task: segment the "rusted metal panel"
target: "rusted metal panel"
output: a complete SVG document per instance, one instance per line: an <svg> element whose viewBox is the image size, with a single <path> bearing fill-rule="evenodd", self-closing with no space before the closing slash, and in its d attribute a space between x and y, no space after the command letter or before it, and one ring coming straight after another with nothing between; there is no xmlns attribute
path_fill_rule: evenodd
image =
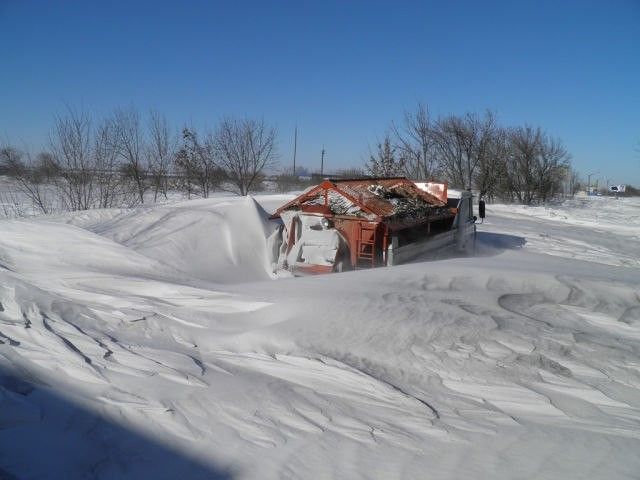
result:
<svg viewBox="0 0 640 480"><path fill-rule="evenodd" d="M349 258L351 265L355 265L357 262L357 240L359 225L358 219L341 217L343 218L334 218L334 226L340 233L348 244L350 257Z"/></svg>
<svg viewBox="0 0 640 480"><path fill-rule="evenodd" d="M370 214L379 218L370 218L377 220L388 219L399 215L399 206L404 202L414 202L418 208L421 204L425 209L431 207L445 207L447 202L417 187L415 183L403 177L394 177L392 178L380 178L349 180L327 180L284 205L276 211L273 217L277 218L282 211L292 209L301 209L305 203L318 204L329 206L330 202L330 191L335 192L359 208L366 214Z"/></svg>
<svg viewBox="0 0 640 480"><path fill-rule="evenodd" d="M305 213L309 213L320 214L324 216L331 216L332 212L328 206L328 205L313 205L302 204L301 207L301 211Z"/></svg>
<svg viewBox="0 0 640 480"><path fill-rule="evenodd" d="M415 184L418 188L434 196L442 201L446 203L448 199L448 182L442 182L428 181L424 182L416 181Z"/></svg>
<svg viewBox="0 0 640 480"><path fill-rule="evenodd" d="M315 275L329 273L333 272L334 266L321 265L313 264L305 264L297 263L292 269L294 274L305 275Z"/></svg>

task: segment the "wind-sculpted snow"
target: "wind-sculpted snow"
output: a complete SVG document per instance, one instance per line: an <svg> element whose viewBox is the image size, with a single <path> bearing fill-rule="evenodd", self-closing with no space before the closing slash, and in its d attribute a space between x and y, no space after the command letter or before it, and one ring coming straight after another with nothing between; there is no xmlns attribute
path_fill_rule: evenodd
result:
<svg viewBox="0 0 640 480"><path fill-rule="evenodd" d="M532 240L531 221L544 233L559 227L556 220L494 216L479 228L479 256L413 263L409 265L317 277L271 280L264 259L265 212L246 199L216 199L133 211L107 211L31 221L4 221L0 238L0 432L0 476L23 478L365 478L637 478L640 460L640 270L630 262L621 267L609 258L633 258L636 246L613 233L606 237L583 226L562 225L564 234L553 238L555 249L571 251L571 235L595 249L607 247L607 262L581 255L546 255ZM267 211L285 200L259 198Z"/></svg>
<svg viewBox="0 0 640 480"><path fill-rule="evenodd" d="M544 206L488 205L487 229L496 232L520 235L527 238L528 249L551 255L610 265L640 268L640 198L582 197L556 205Z"/></svg>
<svg viewBox="0 0 640 480"><path fill-rule="evenodd" d="M93 215L79 215L66 220L128 247L135 251L188 274L192 277L219 283L234 283L269 279L269 263L266 258L264 239L274 228L266 212L252 197L242 199L196 200L164 207L147 208L130 211L117 210L110 216L100 218L100 210ZM289 196L275 196L263 199L268 205L280 205Z"/></svg>

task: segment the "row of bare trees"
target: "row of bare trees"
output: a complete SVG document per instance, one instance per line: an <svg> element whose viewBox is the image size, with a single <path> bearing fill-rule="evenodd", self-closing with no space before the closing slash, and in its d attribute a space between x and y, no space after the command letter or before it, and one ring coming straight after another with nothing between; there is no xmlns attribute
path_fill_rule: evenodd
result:
<svg viewBox="0 0 640 480"><path fill-rule="evenodd" d="M418 103L417 110L406 113L401 123L392 123L389 131L370 153L366 167L370 175L403 175L419 179L440 178L448 181L451 186L458 188L473 188L489 199L498 198L529 204L540 201L544 202L560 194L573 195L579 189L578 174L571 167L569 154L560 141L551 137L539 128L528 126L506 128L498 124L495 115L488 111L483 114L448 115L433 119L425 105Z"/></svg>
<svg viewBox="0 0 640 480"><path fill-rule="evenodd" d="M209 192L226 184L236 193L243 196L257 189L263 180L265 170L274 166L277 158L276 141L276 129L268 126L261 120L224 118L218 125L216 129L209 133L201 140L197 132L186 127L182 133L182 143L175 156L176 171L183 181L183 187L190 195L196 188L203 197L208 197Z"/></svg>
<svg viewBox="0 0 640 480"><path fill-rule="evenodd" d="M214 130L201 134L192 128L184 128L180 134L173 132L164 116L153 110L144 120L134 108L119 109L95 123L86 112L68 108L65 114L55 118L48 149L34 157L9 145L0 148L0 170L14 178L19 191L31 201L36 210L43 213L129 206L166 198L170 190L180 190L190 197L194 195L207 197L217 188L246 195L260 186L264 170L274 165L277 159L277 132L262 120L228 118L222 119Z"/></svg>

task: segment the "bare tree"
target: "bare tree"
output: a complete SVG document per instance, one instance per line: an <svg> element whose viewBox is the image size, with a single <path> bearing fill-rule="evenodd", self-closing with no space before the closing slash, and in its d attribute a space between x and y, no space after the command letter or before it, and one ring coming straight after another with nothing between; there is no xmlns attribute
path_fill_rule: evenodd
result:
<svg viewBox="0 0 640 480"><path fill-rule="evenodd" d="M183 179L189 197L196 189L202 197L207 198L214 189L219 186L225 176L223 169L217 164L215 153L215 140L212 135L207 136L205 141L201 142L195 130L184 127L182 135L182 145L176 155L176 166Z"/></svg>
<svg viewBox="0 0 640 480"><path fill-rule="evenodd" d="M538 160L536 166L537 188L537 193L538 199L544 202L550 199L559 193L562 187L562 182L570 166L569 162L570 156L559 139L550 138L545 133L542 137L542 143Z"/></svg>
<svg viewBox="0 0 640 480"><path fill-rule="evenodd" d="M225 171L234 191L243 196L255 189L260 184L264 170L274 166L277 158L276 145L276 132L275 128L267 126L263 120L225 118L220 123L213 137L216 155Z"/></svg>
<svg viewBox="0 0 640 480"><path fill-rule="evenodd" d="M183 131L183 145L178 149L174 158L174 169L177 176L180 190L186 193L189 200L196 190L197 178L197 160L189 145L188 138L189 131L185 128Z"/></svg>
<svg viewBox="0 0 640 480"><path fill-rule="evenodd" d="M491 201L504 193L507 163L509 158L509 140L506 130L500 128L496 128L491 131L486 132L479 150L478 163L475 171L474 182L475 187L479 190L480 195Z"/></svg>
<svg viewBox="0 0 640 480"><path fill-rule="evenodd" d="M559 140L549 138L539 127L535 128L529 126L513 128L509 133L510 145L510 156L507 170L509 190L521 203L530 204L535 201L547 201L560 191L562 180L569 165L570 156Z"/></svg>
<svg viewBox="0 0 640 480"><path fill-rule="evenodd" d="M419 102L415 112L405 112L403 124L399 126L392 122L392 128L394 140L394 147L403 166L404 172L408 177L418 179L428 179L438 173L438 164L435 152L435 142L433 136L433 127L427 106Z"/></svg>
<svg viewBox="0 0 640 480"><path fill-rule="evenodd" d="M394 176L401 175L404 171L404 164L402 160L397 157L396 151L396 147L392 146L390 136L386 135L383 141L378 143L375 151L370 151L369 159L366 165L366 168L369 174L375 176Z"/></svg>
<svg viewBox="0 0 640 480"><path fill-rule="evenodd" d="M147 152L149 159L148 163L151 183L154 193L154 202L157 201L158 195L161 194L167 199L168 184L168 180L171 167L175 152L175 140L171 134L165 117L160 114L156 111L151 111L149 121L149 133L150 139Z"/></svg>
<svg viewBox="0 0 640 480"><path fill-rule="evenodd" d="M475 171L481 162L486 161L491 149L491 144L494 137L495 125L495 116L488 111L481 117L475 114L469 113L462 117L452 115L439 119L434 128L434 138L443 172L446 178L456 187L472 188Z"/></svg>
<svg viewBox="0 0 640 480"><path fill-rule="evenodd" d="M400 125L392 124L393 148L380 143L376 154L372 154L368 161L369 170L384 173L390 170L381 167L386 161L389 165L393 156L404 166L405 174L412 177L428 177L436 173L456 188L475 188L488 199L502 198L527 203L546 201L564 192L573 195L578 185L576 174L571 170L570 156L560 141L550 137L540 129L527 126L507 129L498 125L495 114L490 111L481 114L449 115L432 122L426 105L418 104L417 111L405 113L404 120Z"/></svg>
<svg viewBox="0 0 640 480"><path fill-rule="evenodd" d="M32 162L28 155L10 146L0 147L0 167L5 171L8 176L12 177L17 184L18 190L29 199L35 211L45 214L52 213L55 207L55 203L53 198L50 184L50 180L53 174L50 155L43 153L38 155L35 162Z"/></svg>
<svg viewBox="0 0 640 480"><path fill-rule="evenodd" d="M445 178L455 187L464 188L466 184L466 140L469 135L461 118L452 115L438 120L434 129L434 139L436 143L442 171Z"/></svg>
<svg viewBox="0 0 640 480"><path fill-rule="evenodd" d="M145 146L143 132L138 112L132 107L125 109L120 109L116 111L113 119L118 151L123 161L121 166L122 172L126 178L130 179L137 194L137 199L140 203L144 204L144 195L148 188L147 180L148 166L145 160Z"/></svg>
<svg viewBox="0 0 640 480"><path fill-rule="evenodd" d="M510 155L507 172L508 176L508 188L512 195L514 195L520 203L529 204L534 200L536 184L535 169L536 159L540 153L542 132L538 129L527 126L525 127L518 127L510 130L509 134L510 150Z"/></svg>
<svg viewBox="0 0 640 480"><path fill-rule="evenodd" d="M579 191L581 187L580 178L580 173L569 165L564 169L563 182L563 191L564 195L573 198L578 191Z"/></svg>
<svg viewBox="0 0 640 480"><path fill-rule="evenodd" d="M23 159L24 154L19 150L11 146L3 146L0 149L0 167L4 173L11 177L15 177L22 174L26 168Z"/></svg>
<svg viewBox="0 0 640 480"><path fill-rule="evenodd" d="M63 202L69 210L85 210L93 207L94 197L96 160L92 154L91 135L91 120L86 112L80 111L68 106L66 115L56 117L53 131L50 138L52 156L51 161L51 168L55 169L56 173L52 180Z"/></svg>
<svg viewBox="0 0 640 480"><path fill-rule="evenodd" d="M120 167L118 141L116 127L113 119L105 119L100 123L95 132L94 144L95 172L97 179L96 203L98 208L112 208L123 204L128 204L132 203L130 199L126 199L126 192L123 184L121 171Z"/></svg>

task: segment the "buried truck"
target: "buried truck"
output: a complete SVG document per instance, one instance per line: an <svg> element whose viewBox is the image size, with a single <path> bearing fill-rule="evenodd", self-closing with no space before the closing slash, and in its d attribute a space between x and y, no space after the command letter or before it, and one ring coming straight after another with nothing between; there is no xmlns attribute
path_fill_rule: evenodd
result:
<svg viewBox="0 0 640 480"><path fill-rule="evenodd" d="M395 265L409 261L421 255L449 247L461 251L473 249L475 239L475 218L473 214L472 193L462 192L454 198L449 198L447 183L429 182L414 182L404 177L386 177L359 179L326 179L320 184L307 190L278 209L270 218L281 223L268 241L274 270L288 270L297 275L326 273L363 268Z"/></svg>

